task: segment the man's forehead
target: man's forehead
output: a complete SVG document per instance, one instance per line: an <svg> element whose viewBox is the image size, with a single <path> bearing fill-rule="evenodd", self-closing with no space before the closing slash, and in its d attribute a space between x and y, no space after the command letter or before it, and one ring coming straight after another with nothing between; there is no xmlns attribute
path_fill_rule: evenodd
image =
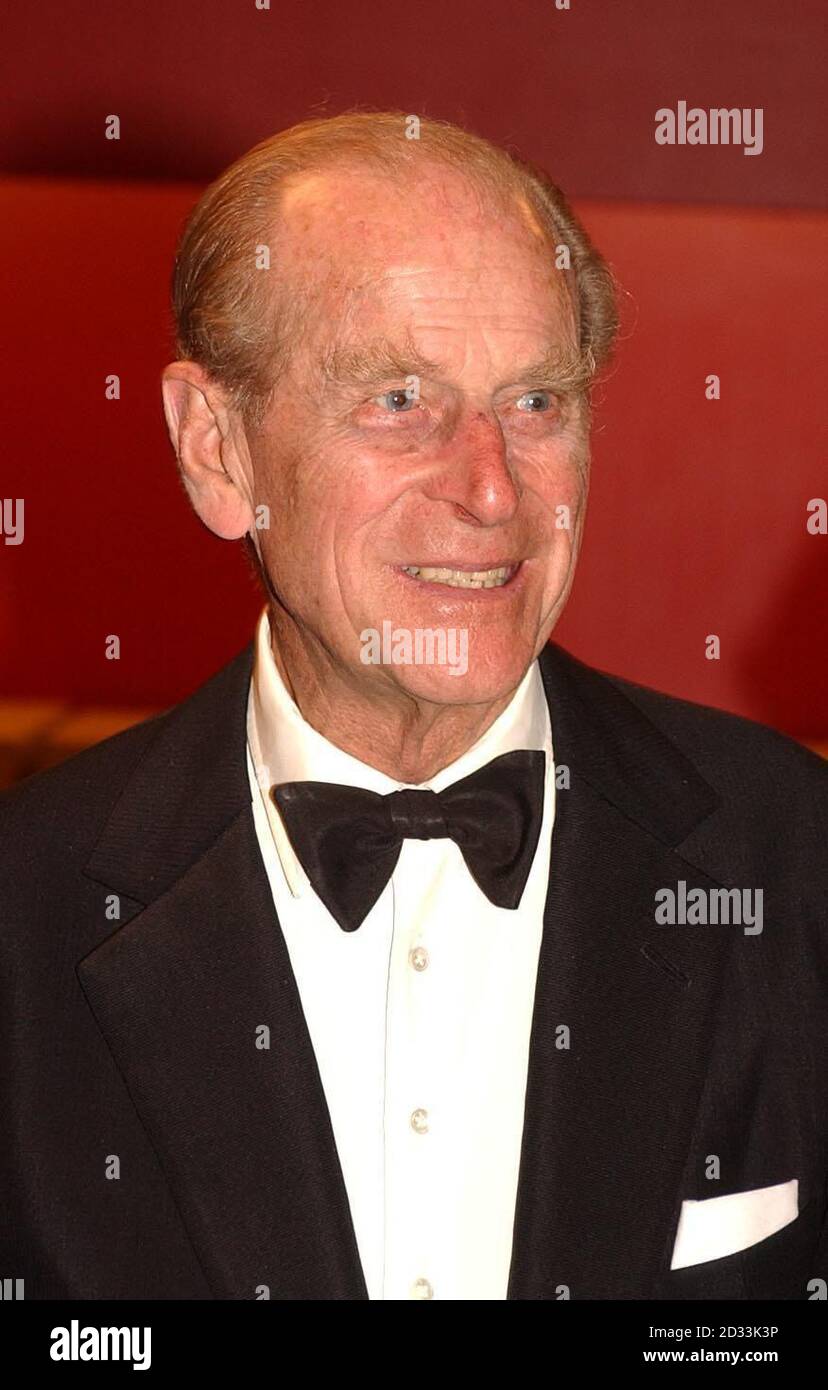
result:
<svg viewBox="0 0 828 1390"><path fill-rule="evenodd" d="M438 359L444 365L472 353L478 341L497 353L528 352L536 355L545 344L577 345L577 321L569 295L554 267L539 279L522 277L515 264L506 262L462 271L431 265L385 266L375 275L360 275L357 265L350 266L346 280L332 274L326 290L309 296L305 305L313 307L306 323L306 345L314 355L325 355L334 347L355 348L359 357L366 347L384 343L405 367L403 373L428 373Z"/></svg>
<svg viewBox="0 0 828 1390"><path fill-rule="evenodd" d="M518 194L502 203L492 194L482 194L460 171L428 165L416 171L402 165L394 174L359 165L335 166L288 176L280 186L279 209L282 230L288 241L295 239L296 254L308 253L302 242L307 235L313 235L329 249L348 257L356 250L368 255L385 247L400 246L414 239L444 241L450 246L454 239L523 242L528 252L549 244L542 225L525 196Z"/></svg>
<svg viewBox="0 0 828 1390"><path fill-rule="evenodd" d="M357 320L367 336L394 328L396 321L475 322L537 330L543 320L565 336L577 336L569 285L555 265L552 250L527 200L515 203L511 219L475 197L461 177L447 170L456 187L436 193L419 187L414 197L401 172L397 183L373 170L332 168L289 177L279 204L287 240L282 245L281 264L304 302L306 339L347 339Z"/></svg>

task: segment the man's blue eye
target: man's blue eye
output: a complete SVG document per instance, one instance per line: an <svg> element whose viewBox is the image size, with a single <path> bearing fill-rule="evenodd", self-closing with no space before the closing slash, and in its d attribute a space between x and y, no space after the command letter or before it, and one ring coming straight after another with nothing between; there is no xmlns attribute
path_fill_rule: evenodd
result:
<svg viewBox="0 0 828 1390"><path fill-rule="evenodd" d="M526 393L517 400L518 408L526 410L529 413L540 413L548 409L551 403L551 397L549 392L542 390L537 390ZM525 405L526 401L530 404Z"/></svg>
<svg viewBox="0 0 828 1390"><path fill-rule="evenodd" d="M410 409L415 403L414 399L405 389L399 388L385 393L374 399L379 403L385 405L391 413L402 413Z"/></svg>

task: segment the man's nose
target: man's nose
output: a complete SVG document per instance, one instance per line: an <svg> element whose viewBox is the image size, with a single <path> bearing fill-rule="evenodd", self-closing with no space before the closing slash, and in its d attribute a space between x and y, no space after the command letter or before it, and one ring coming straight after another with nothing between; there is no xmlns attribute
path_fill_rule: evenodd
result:
<svg viewBox="0 0 828 1390"><path fill-rule="evenodd" d="M449 444L430 482L428 492L433 498L453 503L464 518L473 520L482 526L494 526L505 523L513 516L520 499L520 491L512 470L502 430L495 417L479 412L460 427Z"/></svg>

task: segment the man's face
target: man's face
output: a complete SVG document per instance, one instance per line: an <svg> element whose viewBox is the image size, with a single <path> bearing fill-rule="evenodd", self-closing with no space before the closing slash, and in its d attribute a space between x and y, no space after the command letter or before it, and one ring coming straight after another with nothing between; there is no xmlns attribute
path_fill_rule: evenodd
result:
<svg viewBox="0 0 828 1390"><path fill-rule="evenodd" d="M576 323L566 285L530 212L516 208L511 217L485 210L460 178L440 171L402 190L372 173L336 171L296 178L284 192L276 272L296 288L305 317L301 336L252 447L256 502L270 507L270 527L256 533L275 593L309 640L364 690L397 690L436 704L489 703L512 691L547 639L568 595L581 534L587 471L586 424L578 400L557 398L556 358L577 357ZM389 663L382 636L405 661ZM416 664L418 632L424 664Z"/></svg>

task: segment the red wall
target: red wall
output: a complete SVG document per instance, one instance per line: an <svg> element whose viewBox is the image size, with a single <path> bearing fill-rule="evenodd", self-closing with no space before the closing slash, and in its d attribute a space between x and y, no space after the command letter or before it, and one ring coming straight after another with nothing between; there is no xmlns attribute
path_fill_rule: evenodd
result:
<svg viewBox="0 0 828 1390"><path fill-rule="evenodd" d="M568 11L556 9L556 0L420 0L396 4L373 0L273 0L267 12L250 0L39 0L7 7L2 29L7 68L2 87L6 117L0 136L0 168L9 172L205 181L258 140L297 121L359 103L454 119L541 162L574 196L825 207L828 142L825 102L826 5L823 0L573 0ZM702 107L761 107L765 114L764 151L753 158L727 147L661 147L654 142L655 111L681 100ZM122 140L103 140L103 117L114 112L122 118Z"/></svg>
<svg viewBox="0 0 828 1390"><path fill-rule="evenodd" d="M675 693L751 715L803 737L828 737L827 539L805 532L806 502L826 493L823 375L818 366L825 334L824 0L635 0L575 0L562 12L552 0L418 0L416 7L277 0L263 13L249 0L110 0L104 8L79 0L43 0L35 7L18 6L5 20L3 89L7 120L0 147L0 253L7 359L1 497L25 498L26 543L0 547L0 695L52 695L94 702L167 704L181 697L247 641L260 599L238 550L208 535L188 510L164 431L157 380L171 349L166 288L178 229L206 179L257 140L295 121L362 103L454 118L543 164L571 194L626 289L624 342L596 410L593 487L585 547L573 599L556 635L573 651L598 665ZM683 99L701 106L762 106L765 148L756 158L731 147L661 147L653 139L655 110ZM123 639L120 662L104 660L104 637L114 631ZM722 377L722 400L706 402L703 379L713 371ZM103 140L104 117L121 116L122 140ZM104 377L121 376L121 402L104 400ZM721 636L722 660L704 660L708 633Z"/></svg>

